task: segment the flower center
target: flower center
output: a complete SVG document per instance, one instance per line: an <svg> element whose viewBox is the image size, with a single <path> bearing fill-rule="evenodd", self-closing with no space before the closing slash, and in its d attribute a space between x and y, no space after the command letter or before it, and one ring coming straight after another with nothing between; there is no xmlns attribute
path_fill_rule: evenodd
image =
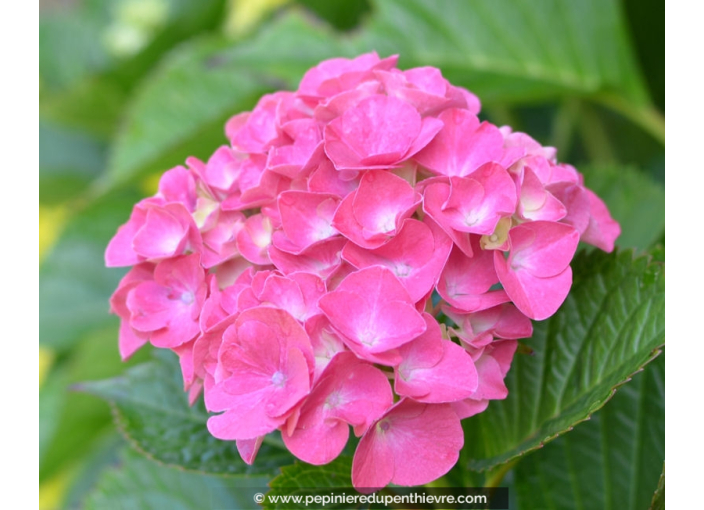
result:
<svg viewBox="0 0 704 510"><path fill-rule="evenodd" d="M272 383L276 386L282 387L284 382L285 382L285 375L280 371L278 371L273 374L272 379Z"/></svg>

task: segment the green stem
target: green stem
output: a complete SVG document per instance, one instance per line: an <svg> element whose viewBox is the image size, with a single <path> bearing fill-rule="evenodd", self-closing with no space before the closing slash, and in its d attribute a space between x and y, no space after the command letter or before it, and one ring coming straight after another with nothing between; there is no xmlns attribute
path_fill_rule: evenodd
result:
<svg viewBox="0 0 704 510"><path fill-rule="evenodd" d="M571 98L562 102L562 103L554 116L552 124L550 144L557 149L563 160L570 150L576 125L579 118L579 110L580 104L578 100Z"/></svg>
<svg viewBox="0 0 704 510"><path fill-rule="evenodd" d="M498 126L507 125L511 126L515 131L520 129L520 120L508 106L501 104L491 104L482 109L485 110L487 115L491 120L492 122Z"/></svg>
<svg viewBox="0 0 704 510"><path fill-rule="evenodd" d="M273 436L268 434L263 437L262 443L284 450L288 452L288 449L281 438L277 436Z"/></svg>
<svg viewBox="0 0 704 510"><path fill-rule="evenodd" d="M619 96L608 94L599 94L592 98L595 102L603 105L621 114L643 129L664 146L665 144L665 120L663 115L653 107L648 105L642 106L637 106Z"/></svg>
<svg viewBox="0 0 704 510"><path fill-rule="evenodd" d="M484 486L490 488L494 487L498 487L501 482L507 473L515 466L519 459L517 458L504 464L499 466L487 474L487 477L484 483Z"/></svg>
<svg viewBox="0 0 704 510"><path fill-rule="evenodd" d="M589 157L592 162L603 164L609 164L614 163L616 159L612 145L604 124L593 106L587 103L582 102L580 105L580 127L585 148Z"/></svg>

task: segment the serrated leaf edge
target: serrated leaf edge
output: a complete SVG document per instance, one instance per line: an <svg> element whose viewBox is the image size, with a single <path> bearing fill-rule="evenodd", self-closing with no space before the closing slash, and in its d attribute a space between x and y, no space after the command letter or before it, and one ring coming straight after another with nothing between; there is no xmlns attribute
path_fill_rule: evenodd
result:
<svg viewBox="0 0 704 510"><path fill-rule="evenodd" d="M665 344L664 342L652 350L647 360L623 380L612 387L609 393L604 400L595 407L589 411L586 417L573 423L568 427L552 435L547 436L536 445L523 450L507 459L503 461L489 464L481 468L476 469L466 468L476 472L484 472L521 458L530 453L541 448L546 444L568 432L572 431L575 426L586 421L590 420L592 415L604 407L611 399L619 388L627 383L637 374L643 371L647 365L660 355ZM643 258L647 259L646 269L651 266L658 266L662 270L665 265L662 261L654 260L651 254L647 252L643 253L639 253L635 248L628 248L630 249L620 250L618 255L631 253L631 261L634 262ZM583 254L582 257L587 256Z"/></svg>

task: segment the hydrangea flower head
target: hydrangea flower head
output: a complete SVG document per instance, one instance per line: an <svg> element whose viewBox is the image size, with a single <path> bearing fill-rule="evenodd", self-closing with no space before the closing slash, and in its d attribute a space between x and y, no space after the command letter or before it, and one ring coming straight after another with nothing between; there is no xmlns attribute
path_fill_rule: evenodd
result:
<svg viewBox="0 0 704 510"><path fill-rule="evenodd" d="M527 135L479 120L480 104L476 96L449 83L435 67L402 70L396 69L396 56L382 59L372 52L353 59L336 58L308 70L296 92L279 92L263 97L251 112L234 115L224 128L230 145L219 147L206 162L193 158L163 174L157 195L137 203L127 223L120 228L106 250L107 266L132 266L111 299L111 310L121 318L119 349L125 359L146 343L177 353L191 403L202 393L211 416L207 428L216 438L235 441L245 463L254 463L264 435L279 431L292 455L312 464L328 464L342 452L351 433L360 438L353 462L352 481L359 490L370 491L388 484L417 485L431 482L452 469L465 442L460 421L485 410L491 401L509 396L504 382L519 340L532 334L531 320L550 318L566 298L572 283L570 264L580 240L610 252L621 229L575 168L558 162L554 148L543 147Z"/></svg>

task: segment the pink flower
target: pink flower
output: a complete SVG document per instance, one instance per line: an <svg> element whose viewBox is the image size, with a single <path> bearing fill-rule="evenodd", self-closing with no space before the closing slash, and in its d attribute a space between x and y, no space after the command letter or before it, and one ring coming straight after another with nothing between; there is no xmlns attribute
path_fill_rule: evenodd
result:
<svg viewBox="0 0 704 510"><path fill-rule="evenodd" d="M129 292L139 284L144 281L153 281L154 265L149 263L142 263L132 268L121 280L116 290L111 297L110 302L111 312L119 316L121 320L119 335L119 351L123 360L127 360L141 347L148 342L148 335L137 331L132 328L129 321L131 313L126 303Z"/></svg>
<svg viewBox="0 0 704 510"><path fill-rule="evenodd" d="M325 152L338 170L387 168L397 166L426 146L442 127L442 123L437 119L430 117L423 119L414 107L399 99L382 95L375 95L363 100L356 106L331 122L325 129Z"/></svg>
<svg viewBox="0 0 704 510"><path fill-rule="evenodd" d="M455 322L457 326L455 330L457 335L464 344L475 349L479 349L491 342L494 338L505 339L516 339L529 338L532 334L532 322L513 305L508 302L494 307L471 313L467 313L452 307L443 307L443 312Z"/></svg>
<svg viewBox="0 0 704 510"><path fill-rule="evenodd" d="M443 339L440 326L431 315L423 314L427 327L426 332L399 348L403 360L395 369L395 390L398 395L411 397L419 402L434 403L452 402L468 398L476 391L478 383L477 374L471 357L458 345L449 340Z"/></svg>
<svg viewBox="0 0 704 510"><path fill-rule="evenodd" d="M596 246L607 252L613 251L615 239L620 235L621 231L619 224L612 219L604 202L590 190L586 190L589 198L590 206L590 217L588 226L586 230L583 234L583 240L588 243Z"/></svg>
<svg viewBox="0 0 704 510"><path fill-rule="evenodd" d="M405 220L399 233L387 243L373 250L366 250L353 243L347 243L342 253L343 258L356 267L360 269L377 265L386 266L392 271L407 290L413 302L417 302L435 287L452 248L452 242L434 222L427 217L423 222L412 219Z"/></svg>
<svg viewBox="0 0 704 510"><path fill-rule="evenodd" d="M425 321L415 309L408 293L390 270L379 266L373 266L350 274L334 291L327 294L319 300L319 305L334 327L342 336L347 345L362 356L383 353L410 341L425 331L426 327Z"/></svg>
<svg viewBox="0 0 704 510"><path fill-rule="evenodd" d="M352 482L359 492L372 492L391 483L402 485L421 485L434 480L448 472L458 460L460 451L464 443L464 437L458 416L449 404L423 404L407 398L400 401L372 426L362 438L355 453L352 470Z"/></svg>
<svg viewBox="0 0 704 510"><path fill-rule="evenodd" d="M270 218L262 214L257 214L246 219L242 227L237 234L236 247L245 259L254 264L265 265L269 263L268 248L272 242L273 228L272 223Z"/></svg>
<svg viewBox="0 0 704 510"><path fill-rule="evenodd" d="M284 423L296 405L309 393L313 363L312 349L309 338L304 329L286 312L274 308L260 307L242 312L232 326L225 330L219 356L219 361L228 375L214 385L206 395L206 404L209 410L223 413L208 419L208 428L213 435L221 439L254 439L259 436L273 431Z"/></svg>
<svg viewBox="0 0 704 510"><path fill-rule="evenodd" d="M337 232L332 225L333 217L339 204L339 198L331 194L306 192L306 191L291 191L283 192L278 198L278 207L281 217L282 230L276 232L273 237L273 241L277 248L289 253L299 254L314 244L334 236Z"/></svg>
<svg viewBox="0 0 704 510"><path fill-rule="evenodd" d="M338 354L332 359L301 408L295 427L289 434L283 433L284 441L289 450L300 459L313 464L325 464L333 460L340 454L346 443L349 435L349 424L360 435L393 404L393 399L390 385L385 375L378 369L347 352Z"/></svg>
<svg viewBox="0 0 704 510"><path fill-rule="evenodd" d="M477 371L479 384L475 392L466 399L452 403L453 408L461 419L465 419L485 410L490 400L505 399L508 395L508 390L504 382L505 377L510 367L517 345L515 340L493 341L483 348L475 352L475 364Z"/></svg>
<svg viewBox="0 0 704 510"><path fill-rule="evenodd" d="M580 235L574 228L564 224L541 221L521 224L513 228L509 233L511 248L507 259L499 250L494 252L495 269L506 292L521 312L535 320L542 320L552 315L566 298L572 283L572 274L569 264L576 250Z"/></svg>
<svg viewBox="0 0 704 510"><path fill-rule="evenodd" d="M162 206L152 202L143 201L135 207L128 223L122 226L115 237L111 240L106 252L106 266L115 267L134 265L146 261L155 262L194 251L200 251L202 243L200 234L191 215L181 203L169 203Z"/></svg>
<svg viewBox="0 0 704 510"><path fill-rule="evenodd" d="M397 56L392 56L381 60L375 52L362 55L354 59L335 58L323 62L306 72L299 85L299 96L303 98L319 98L330 97L354 88L362 81L371 77L374 70L387 70L395 67L397 60Z"/></svg>
<svg viewBox="0 0 704 510"><path fill-rule="evenodd" d="M403 179L385 171L371 171L364 174L357 189L348 195L340 204L335 213L333 220L333 226L349 239L361 247L370 249L377 248L391 239L400 228L403 220L409 217L417 208L421 201L421 196Z"/></svg>
<svg viewBox="0 0 704 510"><path fill-rule="evenodd" d="M389 484L416 485L431 482L451 470L465 441L460 421L486 410L492 400L510 398L505 381L519 340L532 334L531 320L543 320L555 313L569 292L572 276L570 265L580 239L611 252L620 229L601 200L587 188L577 169L558 161L555 148L544 147L528 135L479 120L480 102L471 92L453 85L432 66L399 71L396 55L383 59L371 52L352 59L341 58L324 61L304 74L297 91L280 91L262 97L252 111L233 115L224 128L230 143L216 149L206 162L194 158L162 175L157 195L140 201L108 245L105 256L107 266L134 266L123 278L110 301L111 311L120 317L119 350L124 360L146 343L173 351L178 357L190 404L202 394L210 413L207 428L216 438L235 441L244 462L252 464L267 434L278 431L292 454L308 463L326 464L341 454L349 438L349 427L360 439L353 461L352 480L358 490L368 492Z"/></svg>
<svg viewBox="0 0 704 510"><path fill-rule="evenodd" d="M287 274L294 272L307 272L315 274L326 280L336 273L340 268L342 264L341 253L346 241L343 237L333 237L318 243L313 247L310 247L296 255L280 250L274 245L269 246L268 253L270 260L282 273Z"/></svg>
<svg viewBox="0 0 704 510"><path fill-rule="evenodd" d="M482 310L508 301L509 297L504 290L490 291L491 287L498 283L499 279L494 266L494 258L491 251L479 248L479 239L474 235L471 241L473 256L469 257L459 248L454 247L441 275L436 289L442 298L453 306L466 312Z"/></svg>
<svg viewBox="0 0 704 510"><path fill-rule="evenodd" d="M132 287L127 294L125 305L130 314L127 321L135 334L145 335L154 346L165 348L175 348L195 338L200 331L199 317L207 292L204 271L200 263L198 254L166 260L157 264L154 270L153 280L143 280Z"/></svg>
<svg viewBox="0 0 704 510"><path fill-rule="evenodd" d="M439 119L442 123L442 128L439 133L428 146L415 156L416 160L425 167L440 175L464 177L469 175L487 162L500 162L504 152L503 145L503 138L498 128L487 122L480 122L474 113L463 109L450 109L441 113Z"/></svg>
<svg viewBox="0 0 704 510"><path fill-rule="evenodd" d="M516 197L515 186L507 171L498 164L488 164L483 166L469 177L454 177L429 181L424 192L424 211L433 218L468 256L473 256L468 240L470 233L489 235L493 233L502 218L511 216L516 208Z"/></svg>

